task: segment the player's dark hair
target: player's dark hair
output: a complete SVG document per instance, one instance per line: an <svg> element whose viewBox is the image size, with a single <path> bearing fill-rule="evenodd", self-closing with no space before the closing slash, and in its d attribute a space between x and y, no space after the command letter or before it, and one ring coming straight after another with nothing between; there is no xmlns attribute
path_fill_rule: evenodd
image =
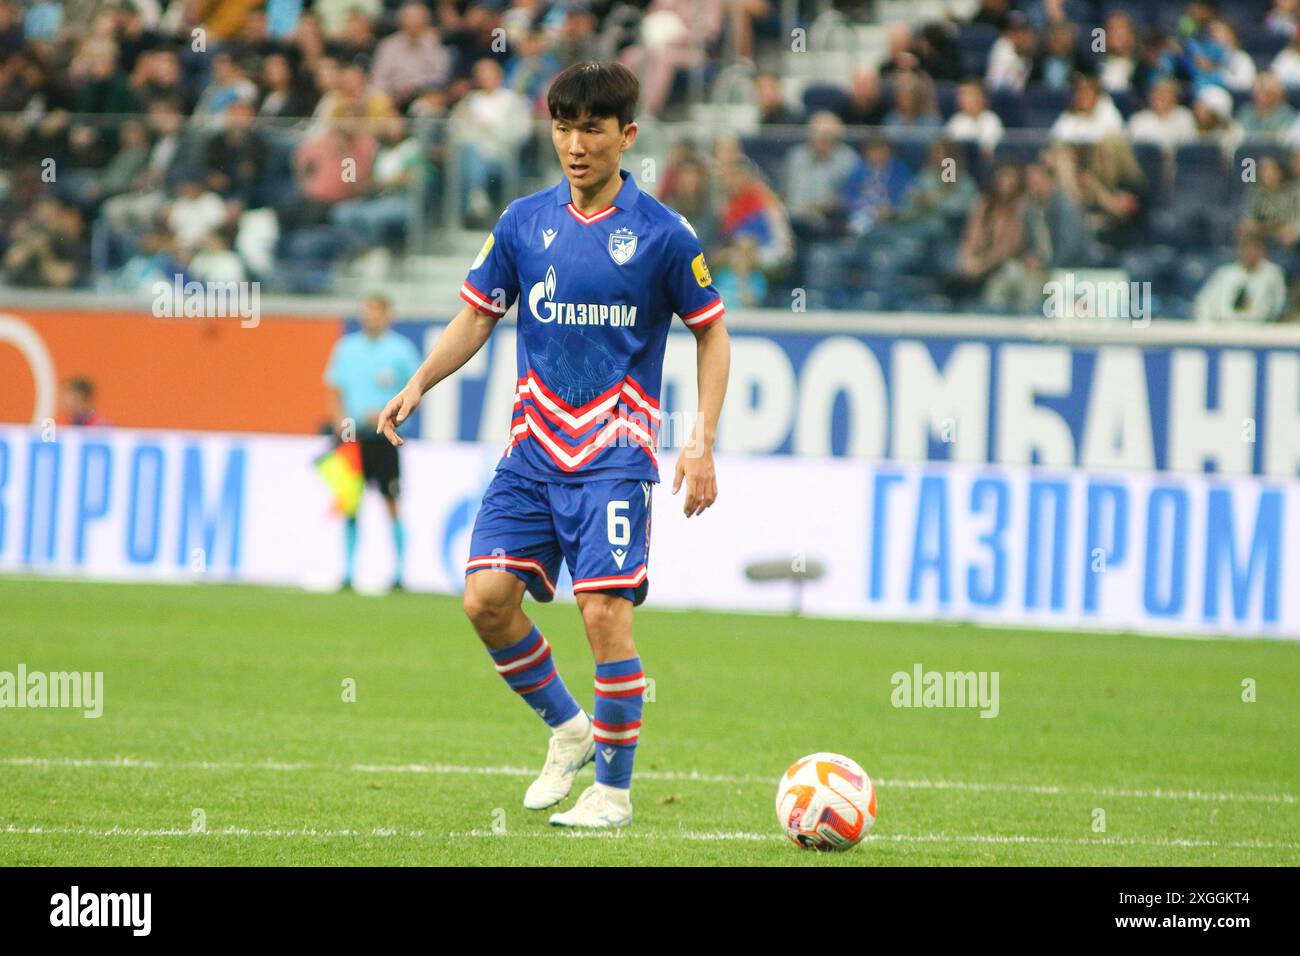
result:
<svg viewBox="0 0 1300 956"><path fill-rule="evenodd" d="M598 119L611 116L617 118L621 130L632 122L639 97L639 82L635 74L621 63L610 61L583 61L566 68L553 80L548 93L548 107L552 118L573 121L586 116Z"/></svg>

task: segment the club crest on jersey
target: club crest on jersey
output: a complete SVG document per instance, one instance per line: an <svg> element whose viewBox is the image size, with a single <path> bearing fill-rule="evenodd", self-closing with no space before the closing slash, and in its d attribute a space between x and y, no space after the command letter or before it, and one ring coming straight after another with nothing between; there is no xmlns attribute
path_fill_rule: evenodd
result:
<svg viewBox="0 0 1300 956"><path fill-rule="evenodd" d="M608 250L613 260L620 265L625 264L633 255L637 247L638 237L626 227L620 227L610 234L608 242Z"/></svg>

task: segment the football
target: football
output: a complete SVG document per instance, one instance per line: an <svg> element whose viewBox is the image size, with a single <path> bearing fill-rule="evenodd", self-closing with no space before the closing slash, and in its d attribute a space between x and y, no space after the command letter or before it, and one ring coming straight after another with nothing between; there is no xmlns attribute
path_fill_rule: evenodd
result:
<svg viewBox="0 0 1300 956"><path fill-rule="evenodd" d="M877 811L874 787L867 773L854 760L838 754L822 752L803 757L791 765L782 776L778 785L775 804L778 821L789 839L800 847L823 851L840 851L850 849L865 837L874 823Z"/></svg>

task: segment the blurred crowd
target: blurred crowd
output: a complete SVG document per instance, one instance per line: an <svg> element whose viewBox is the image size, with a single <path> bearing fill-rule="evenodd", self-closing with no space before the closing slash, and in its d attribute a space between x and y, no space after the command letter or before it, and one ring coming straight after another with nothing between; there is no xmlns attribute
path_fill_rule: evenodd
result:
<svg viewBox="0 0 1300 956"><path fill-rule="evenodd" d="M428 230L450 209L458 222L480 229L544 167L546 143L534 134L551 76L579 58L620 58L643 78L642 115L669 121L686 117L699 77L706 93L725 67L742 67L753 127L737 136L696 123L671 127L669 156L651 189L695 224L728 300L747 305L951 311L1041 313L1044 282L1062 270L1151 282L1159 315L1268 322L1296 312L1288 280L1300 264L1300 0L1106 2L1102 0L982 0L969 19L886 24L880 63L830 77L788 68L794 55L774 0L428 3L393 0L0 0L0 276L11 285L71 287L108 276L122 288L141 288L179 271L199 279L260 278L294 291L327 290L339 262L391 257L414 230ZM851 30L876 16L872 3L795 4L802 24L820 12Z"/></svg>
<svg viewBox="0 0 1300 956"><path fill-rule="evenodd" d="M643 110L653 115L681 107L683 72L699 65L699 56L751 55L756 21L773 25L767 0L613 2L334 0L0 0L0 251L3 281L16 286L72 287L108 273L121 288L145 287L178 271L200 280L273 279L294 292L327 289L336 263L399 247L411 228L423 228L453 202L458 222L484 228L519 189L521 163L537 162L533 120L545 116L546 86L559 69L585 58L620 58L636 67L644 82Z"/></svg>
<svg viewBox="0 0 1300 956"><path fill-rule="evenodd" d="M1300 272L1300 4L1292 0L1243 0L1232 4L1174 0L1114 3L1079 0L984 0L968 22L895 23L885 28L887 51L880 64L860 67L842 81L809 84L794 98L778 73L758 73L754 82L762 132L741 138L737 148L757 163L775 195L768 219L789 222L789 230L770 230L767 279L779 279L766 304L783 305L797 295L820 307L1043 314L1044 284L1065 271L1100 281L1149 281L1157 314L1214 321L1269 321L1300 316L1300 286L1287 280ZM793 263L783 251L793 234Z"/></svg>

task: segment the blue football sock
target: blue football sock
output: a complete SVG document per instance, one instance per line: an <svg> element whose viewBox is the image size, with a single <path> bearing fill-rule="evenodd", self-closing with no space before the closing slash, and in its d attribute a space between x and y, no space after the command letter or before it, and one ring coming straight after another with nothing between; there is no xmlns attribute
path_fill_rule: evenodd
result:
<svg viewBox="0 0 1300 956"><path fill-rule="evenodd" d="M581 709L558 673L553 660L550 645L535 625L522 640L506 648L490 652L497 669L509 686L529 704L550 727L556 727L574 717Z"/></svg>
<svg viewBox="0 0 1300 956"><path fill-rule="evenodd" d="M634 758L641 724L645 683L640 657L596 665L595 688L594 736L597 750L596 782L608 786L621 789L630 788Z"/></svg>

